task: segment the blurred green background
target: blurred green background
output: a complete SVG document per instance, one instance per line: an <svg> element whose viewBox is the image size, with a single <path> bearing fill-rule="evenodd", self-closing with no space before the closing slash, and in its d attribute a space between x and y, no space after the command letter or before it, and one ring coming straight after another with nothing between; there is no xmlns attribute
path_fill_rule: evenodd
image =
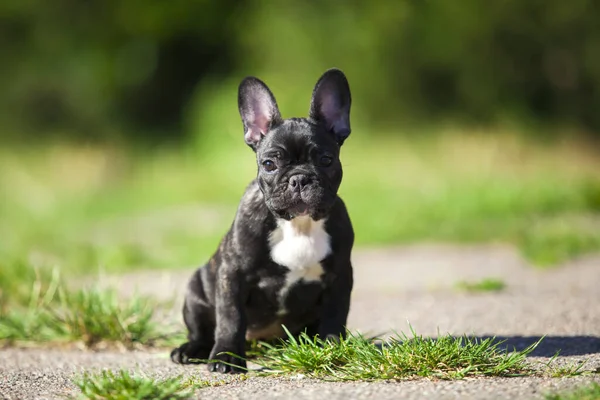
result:
<svg viewBox="0 0 600 400"><path fill-rule="evenodd" d="M511 243L536 265L551 265L600 248L600 150L600 8L592 0L414 1L242 1L70 0L5 0L0 3L0 285L0 300L9 293L18 297L30 289L20 284L49 267L60 267L66 274L154 267L180 267L200 264L207 258L230 223L243 188L255 174L255 161L242 140L242 127L237 110L237 85L244 76L255 75L266 81L275 94L284 117L307 115L311 89L323 70L337 66L347 74L353 94L352 135L341 152L346 176L340 192L349 208L356 229L358 246L430 241Z"/></svg>
<svg viewBox="0 0 600 400"><path fill-rule="evenodd" d="M367 127L395 127L431 119L491 124L515 120L531 124L576 126L596 133L600 125L600 24L600 8L592 1L505 0L492 3L474 0L456 2L430 1L309 1L305 2L244 0L236 1L89 1L58 0L51 3L32 0L5 0L0 6L1 103L4 139L67 137L86 141L124 138L146 142L185 141L226 127L219 118L235 114L235 89L240 79L249 74L260 75L273 86L283 109L290 113L304 112L310 86L324 69L337 65L349 75L355 99L354 120ZM222 107L224 114L213 114Z"/></svg>

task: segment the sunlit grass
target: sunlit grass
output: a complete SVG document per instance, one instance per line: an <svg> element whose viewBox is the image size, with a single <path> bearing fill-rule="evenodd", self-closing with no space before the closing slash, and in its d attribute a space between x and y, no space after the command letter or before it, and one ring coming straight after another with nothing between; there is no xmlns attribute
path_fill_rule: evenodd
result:
<svg viewBox="0 0 600 400"><path fill-rule="evenodd" d="M180 400L196 398L193 393L202 388L226 385L235 380L244 380L246 376L234 377L218 380L207 380L195 378L186 378L179 376L160 379L149 376L140 371L132 372L123 369L116 371L105 370L98 372L87 372L72 381L82 392L77 398L92 400L103 400L107 399L116 400Z"/></svg>
<svg viewBox="0 0 600 400"><path fill-rule="evenodd" d="M413 331L411 335L398 334L378 345L372 340L356 334L349 334L347 338L334 341L312 338L304 334L297 338L290 335L278 345L264 344L265 350L254 362L274 374L301 374L321 379L347 381L354 380L399 380L413 378L459 379L478 376L526 376L535 372L526 361L527 355L534 350L539 342L522 351L506 352L500 347L501 343L493 338L477 339L466 337L442 336L438 338L424 338Z"/></svg>
<svg viewBox="0 0 600 400"><path fill-rule="evenodd" d="M81 391L79 398L94 400L102 400L106 399L121 400L182 400L192 398L194 391L194 385L190 385L181 377L174 377L161 380L139 374L132 374L125 370L114 372L105 370L98 373L86 373L81 377L73 381Z"/></svg>
<svg viewBox="0 0 600 400"><path fill-rule="evenodd" d="M114 290L95 287L75 290L66 289L55 274L50 282L44 285L39 281L34 282L30 289L30 297L27 305L23 306L15 304L0 313L0 345L23 343L59 343L78 342L90 348L100 345L116 345L126 348L133 348L137 346L156 346L165 345L181 339L180 335L162 326L155 316L160 304L149 298L133 295L126 299L120 298Z"/></svg>
<svg viewBox="0 0 600 400"><path fill-rule="evenodd" d="M546 365L545 372L547 375L553 378L558 378L573 377L583 375L589 375L591 371L585 369L586 364L587 360L576 362L572 362L561 364L557 364L556 361L558 358L558 354L553 357L550 360Z"/></svg>

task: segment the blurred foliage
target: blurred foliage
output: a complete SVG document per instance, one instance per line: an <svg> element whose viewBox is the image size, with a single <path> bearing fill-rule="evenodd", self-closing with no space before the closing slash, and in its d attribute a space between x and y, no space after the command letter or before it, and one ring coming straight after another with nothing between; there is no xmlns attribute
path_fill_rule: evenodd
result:
<svg viewBox="0 0 600 400"><path fill-rule="evenodd" d="M0 149L0 306L26 298L32 281L47 281L48 271L57 267L68 280L82 273L113 273L133 269L195 267L212 253L230 225L245 187L256 174L256 162L247 146L219 147L201 157L194 151L175 149L131 154L128 148L69 145L63 143L41 149ZM461 131L440 131L439 136L383 137L376 140L358 134L345 143L342 156L345 178L339 191L349 210L356 235L356 247L406 244L420 242L482 243L506 243L515 245L530 262L539 265L553 266L600 249L600 159L588 143L570 137L540 146L539 142L514 133L496 131L466 132Z"/></svg>
<svg viewBox="0 0 600 400"><path fill-rule="evenodd" d="M120 138L175 140L220 129L223 115L211 116L223 106L236 113L236 85L244 75L259 75L273 88L284 113L305 114L312 85L325 68L336 66L348 73L354 97L354 120L367 126L454 119L464 122L492 124L508 120L566 125L598 132L600 121L600 33L600 8L593 0L503 0L498 2L425 0L419 1L301 1L227 0L219 1L95 0L79 1L3 0L0 4L0 102L0 139L30 141L52 136L108 140Z"/></svg>

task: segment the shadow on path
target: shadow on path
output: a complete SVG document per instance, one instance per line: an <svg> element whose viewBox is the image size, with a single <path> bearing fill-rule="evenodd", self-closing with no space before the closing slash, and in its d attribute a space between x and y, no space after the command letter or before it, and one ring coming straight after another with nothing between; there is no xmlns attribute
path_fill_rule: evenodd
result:
<svg viewBox="0 0 600 400"><path fill-rule="evenodd" d="M530 356L543 357L553 357L558 351L560 356L576 356L594 354L600 353L600 337L590 336L546 336L538 346L530 354ZM514 349L521 351L540 340L542 336L496 336L496 340L504 342L499 346L510 351ZM475 339L487 339L492 336L476 336Z"/></svg>
<svg viewBox="0 0 600 400"><path fill-rule="evenodd" d="M580 356L596 354L600 354L600 337L592 336L545 336L535 349L528 355L534 357L553 357L558 353L559 356ZM495 338L495 343L501 342L497 348L504 349L508 351L521 351L541 340L543 336L477 336L467 335L468 339L473 339L479 341ZM378 347L382 347L382 342L376 341ZM422 337L425 339L436 339L436 337Z"/></svg>

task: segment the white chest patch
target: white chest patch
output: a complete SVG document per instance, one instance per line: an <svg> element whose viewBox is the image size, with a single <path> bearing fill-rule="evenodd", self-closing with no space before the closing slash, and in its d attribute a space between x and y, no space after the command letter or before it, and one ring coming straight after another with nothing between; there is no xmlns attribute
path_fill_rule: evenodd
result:
<svg viewBox="0 0 600 400"><path fill-rule="evenodd" d="M308 216L297 217L289 221L281 220L278 223L278 228L273 231L269 239L271 250L271 256L274 262L289 268L292 271L312 268L326 257L331 251L329 235L324 231L324 220L314 221Z"/></svg>
<svg viewBox="0 0 600 400"><path fill-rule="evenodd" d="M286 283L280 293L280 298L284 298L289 289L299 280L319 282L324 271L320 262L331 253L330 238L324 229L324 220L314 221L308 216L294 218L289 221L282 220L278 221L278 227L272 233L269 239L272 260L281 265L287 267L290 271L287 276Z"/></svg>

